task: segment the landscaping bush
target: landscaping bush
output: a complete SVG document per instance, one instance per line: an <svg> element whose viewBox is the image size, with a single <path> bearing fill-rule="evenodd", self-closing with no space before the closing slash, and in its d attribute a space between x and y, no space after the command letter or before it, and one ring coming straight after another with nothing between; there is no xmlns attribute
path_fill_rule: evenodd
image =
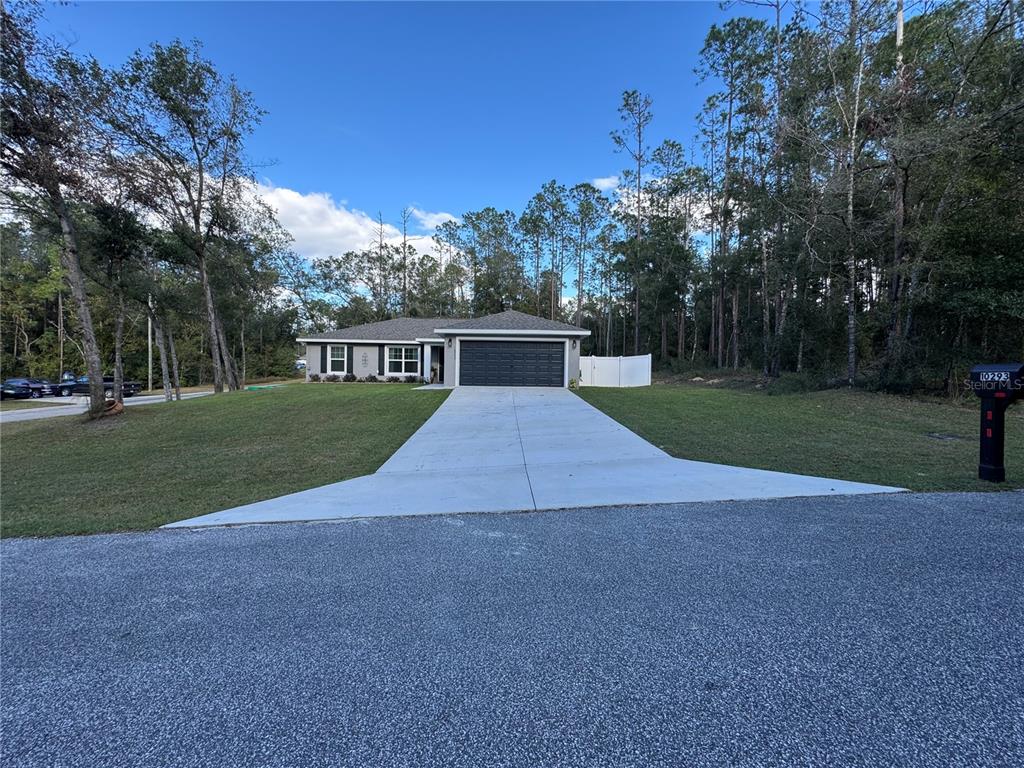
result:
<svg viewBox="0 0 1024 768"><path fill-rule="evenodd" d="M357 377L352 373L348 373L343 376L343 381L348 382L353 382L357 381Z"/></svg>
<svg viewBox="0 0 1024 768"><path fill-rule="evenodd" d="M418 377L414 375L408 375L406 376L405 377L405 382L408 383L415 383L419 381L419 377Z"/></svg>
<svg viewBox="0 0 1024 768"><path fill-rule="evenodd" d="M338 382L341 378L336 374L330 374L324 377L324 381L329 382Z"/></svg>
<svg viewBox="0 0 1024 768"><path fill-rule="evenodd" d="M401 381L401 379L397 376L392 375L386 378L386 382L391 383L397 383Z"/></svg>
<svg viewBox="0 0 1024 768"><path fill-rule="evenodd" d="M309 381L312 382L318 382L322 379L318 373L313 373L309 375Z"/></svg>
<svg viewBox="0 0 1024 768"><path fill-rule="evenodd" d="M766 382L763 388L770 395L800 394L800 393L816 391L827 388L827 383L821 377L808 372L795 373L789 372L783 372L778 378Z"/></svg>
<svg viewBox="0 0 1024 768"><path fill-rule="evenodd" d="M377 375L370 374L365 377L362 381L369 383L374 383L379 381Z"/></svg>

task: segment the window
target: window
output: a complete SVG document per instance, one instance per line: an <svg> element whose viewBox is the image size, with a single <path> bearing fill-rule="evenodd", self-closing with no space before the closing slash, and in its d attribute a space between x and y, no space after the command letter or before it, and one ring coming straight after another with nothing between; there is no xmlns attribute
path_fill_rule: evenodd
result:
<svg viewBox="0 0 1024 768"><path fill-rule="evenodd" d="M408 346L406 347L388 347L387 366L387 374L419 374L419 347L415 346Z"/></svg>
<svg viewBox="0 0 1024 768"><path fill-rule="evenodd" d="M328 373L346 373L346 346L342 345L329 345Z"/></svg>

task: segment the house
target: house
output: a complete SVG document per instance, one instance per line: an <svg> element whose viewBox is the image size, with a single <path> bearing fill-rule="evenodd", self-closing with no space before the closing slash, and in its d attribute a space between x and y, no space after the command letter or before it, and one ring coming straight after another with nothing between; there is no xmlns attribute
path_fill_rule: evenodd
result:
<svg viewBox="0 0 1024 768"><path fill-rule="evenodd" d="M495 314L469 319L435 318L398 318L300 337L298 341L306 344L307 379L311 374L365 377L413 376L426 381L443 383L448 386L539 386L566 387L571 379L579 379L580 341L591 332L568 324L509 310Z"/></svg>

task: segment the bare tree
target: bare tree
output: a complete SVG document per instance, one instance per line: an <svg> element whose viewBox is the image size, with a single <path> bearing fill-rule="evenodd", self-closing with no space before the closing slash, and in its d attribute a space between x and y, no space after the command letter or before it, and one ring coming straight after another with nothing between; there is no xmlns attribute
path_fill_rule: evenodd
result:
<svg viewBox="0 0 1024 768"><path fill-rule="evenodd" d="M646 143L645 132L653 118L651 98L635 90L623 92L623 99L619 109L619 116L625 127L610 134L617 151L624 151L633 161L635 167L626 174L628 180L633 181L635 198L634 257L634 354L639 354L640 344L640 276L642 271L643 249L643 200L642 187L644 170L649 158L649 149Z"/></svg>

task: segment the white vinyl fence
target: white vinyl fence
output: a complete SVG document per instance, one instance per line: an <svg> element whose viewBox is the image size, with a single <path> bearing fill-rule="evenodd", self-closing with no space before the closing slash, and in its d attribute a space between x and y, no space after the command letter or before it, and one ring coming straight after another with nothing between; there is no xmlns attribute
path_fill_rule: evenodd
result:
<svg viewBox="0 0 1024 768"><path fill-rule="evenodd" d="M633 387L651 385L651 354L646 355L623 357L602 357L592 356L580 358L581 386L608 387Z"/></svg>

